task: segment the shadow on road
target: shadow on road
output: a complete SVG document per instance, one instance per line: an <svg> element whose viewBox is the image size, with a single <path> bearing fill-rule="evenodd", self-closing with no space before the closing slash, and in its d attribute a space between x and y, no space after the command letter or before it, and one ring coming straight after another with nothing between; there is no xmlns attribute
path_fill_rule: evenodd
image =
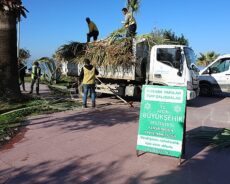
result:
<svg viewBox="0 0 230 184"><path fill-rule="evenodd" d="M54 115L54 116L55 117L46 119L42 118L38 119L32 123L28 124L31 126L32 125L36 125L40 124L45 128L47 128L53 126L61 126L61 128L67 131L75 131L86 130L90 130L97 127L105 126L109 127L113 126L117 124L126 124L131 122L135 122L136 123L138 120L139 113L139 109L135 108L126 107L126 106L122 108L120 106L116 107L112 106L112 107L104 109L104 108L92 110L89 109L89 110L73 113L67 116L62 117L62 116L58 117ZM127 109L126 110L122 109L124 108L130 108L129 112L127 112ZM133 121L135 118L137 121Z"/></svg>
<svg viewBox="0 0 230 184"><path fill-rule="evenodd" d="M187 102L187 106L190 107L201 107L216 103L225 99L225 97L221 96L206 97L202 97L200 96L192 100L188 101Z"/></svg>
<svg viewBox="0 0 230 184"><path fill-rule="evenodd" d="M196 137L198 135L202 135L200 134L203 130L204 131L210 132L210 136L214 137L220 129L221 130L223 129L221 128L216 128L212 127L202 126L203 127L198 127L194 129L190 130L186 132L186 145L185 149L186 151L185 155L185 159L188 160L192 158L200 152L209 146L211 146L207 142L203 140L199 140L199 138L193 138Z"/></svg>
<svg viewBox="0 0 230 184"><path fill-rule="evenodd" d="M230 156L229 158L230 149L212 149L206 142L206 144L198 142L194 142L188 139L186 143L185 161L179 167L174 170L169 171L167 174L151 177L136 178L137 182L133 182L139 184L143 183L160 184L190 184L194 183L199 184L215 184L219 183L224 184L229 184L230 177L229 172ZM200 127L187 132L187 134L191 134L198 133L203 130L208 131L215 132L221 129L209 127ZM215 136L215 134L212 135Z"/></svg>
<svg viewBox="0 0 230 184"><path fill-rule="evenodd" d="M149 183L160 184L190 184L194 183L199 184L219 184L217 183L225 184L229 184L230 177L229 172L229 168L230 160L228 156L230 154L230 150L217 151L209 150L211 151L206 151L205 154L200 155L200 157L192 158L181 166L176 169L171 171L167 174L151 178L145 178L145 181L149 181ZM150 181L155 180L154 183Z"/></svg>
<svg viewBox="0 0 230 184"><path fill-rule="evenodd" d="M119 173L119 169L122 165L122 164L127 158L123 158L120 160L112 161L106 165L101 163L97 162L93 164L87 164L83 162L90 158L90 154L77 159L73 158L56 163L55 161L49 161L40 163L40 164L8 169L6 170L1 170L1 176L5 176L0 178L0 182L7 184L33 184L31 183L42 184L46 183L49 184L78 184L82 183L87 184L96 184L94 183L100 184L111 183L111 181L118 181L122 178L118 178L118 176L111 173ZM54 168L58 168L55 170Z"/></svg>
<svg viewBox="0 0 230 184"><path fill-rule="evenodd" d="M108 163L96 162L87 162L87 160L91 160L94 155L88 155L77 158L72 158L57 162L58 161L51 161L43 162L39 164L7 169L5 170L0 170L1 173L0 182L7 184L29 184L34 183L41 184L45 183L56 184L71 183L92 184L118 183L135 184L190 184L194 183L199 184L215 184L219 183L224 184L229 184L230 177L229 173L230 157L229 159L230 149L218 151L208 149L195 157L192 157L180 166L170 170L161 175L156 175L157 169L164 167L155 165L153 157L160 157L156 155L146 155L136 159L137 162L143 162L142 167L140 167L134 175L125 175L122 171L126 162L130 159L131 155L124 156L119 159L107 162ZM168 157L161 157L161 163L167 165ZM148 166L152 164L152 167Z"/></svg>

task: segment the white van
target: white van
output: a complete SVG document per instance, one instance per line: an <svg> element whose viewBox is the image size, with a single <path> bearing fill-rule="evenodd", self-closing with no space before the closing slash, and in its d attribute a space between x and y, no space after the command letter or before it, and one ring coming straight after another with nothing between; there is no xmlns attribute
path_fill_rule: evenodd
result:
<svg viewBox="0 0 230 184"><path fill-rule="evenodd" d="M230 54L226 54L226 55L219 56L219 57L205 68L202 71L201 69L199 79L200 83L199 85L200 87L200 95L207 96L211 96L212 94L224 92L230 92Z"/></svg>

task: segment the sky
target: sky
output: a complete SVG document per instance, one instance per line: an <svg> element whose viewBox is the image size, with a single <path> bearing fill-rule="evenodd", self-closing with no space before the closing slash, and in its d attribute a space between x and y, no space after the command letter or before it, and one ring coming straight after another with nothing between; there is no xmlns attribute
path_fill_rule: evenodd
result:
<svg viewBox="0 0 230 184"><path fill-rule="evenodd" d="M88 31L88 27L85 20L86 17L90 17L96 24L99 29L99 39L104 39L111 33L121 27L124 17L121 10L126 4L126 0L22 0L24 5L29 11L26 19L23 18L20 25L21 29L20 36L20 47L29 50L31 55L31 60L39 59L41 57L51 57L59 47L72 41L86 42L86 35ZM196 54L212 51L222 54L230 53L230 16L229 14L230 0L192 0L188 1L180 0L164 0L159 1L153 0L141 0L140 9L135 16L137 23L137 34L143 34L152 32L154 28L172 30L178 36L184 35L189 41L189 46L194 50Z"/></svg>

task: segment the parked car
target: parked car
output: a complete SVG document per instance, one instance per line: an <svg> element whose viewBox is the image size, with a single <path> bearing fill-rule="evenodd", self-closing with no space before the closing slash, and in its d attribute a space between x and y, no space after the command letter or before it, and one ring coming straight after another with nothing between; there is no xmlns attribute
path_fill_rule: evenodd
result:
<svg viewBox="0 0 230 184"><path fill-rule="evenodd" d="M219 56L219 57L206 67L202 70L200 72L199 78L200 84L199 82L200 90L200 95L205 96L210 96L216 93L229 92L230 92L230 54L226 54L226 55Z"/></svg>

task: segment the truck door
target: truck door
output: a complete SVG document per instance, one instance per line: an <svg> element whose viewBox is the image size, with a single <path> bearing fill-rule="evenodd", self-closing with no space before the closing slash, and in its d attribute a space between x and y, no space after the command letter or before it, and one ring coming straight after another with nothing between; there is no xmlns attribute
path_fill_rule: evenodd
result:
<svg viewBox="0 0 230 184"><path fill-rule="evenodd" d="M164 46L157 48L156 53L156 57L153 68L153 73L156 78L158 77L159 81L168 85L176 85L180 86L185 83L184 78L183 76L182 78L183 68L180 69L182 60L181 51L179 47L162 47ZM180 75L179 73L180 70Z"/></svg>
<svg viewBox="0 0 230 184"><path fill-rule="evenodd" d="M213 89L216 92L230 92L230 67L229 69L230 63L230 58L223 58L214 63L209 68L209 73L214 80Z"/></svg>

